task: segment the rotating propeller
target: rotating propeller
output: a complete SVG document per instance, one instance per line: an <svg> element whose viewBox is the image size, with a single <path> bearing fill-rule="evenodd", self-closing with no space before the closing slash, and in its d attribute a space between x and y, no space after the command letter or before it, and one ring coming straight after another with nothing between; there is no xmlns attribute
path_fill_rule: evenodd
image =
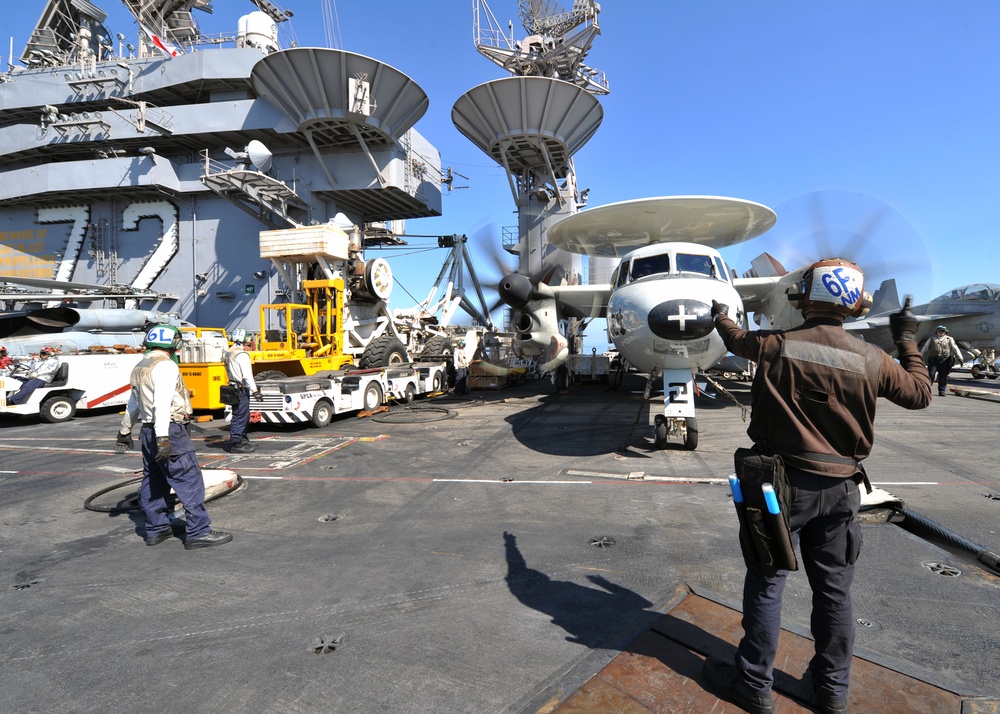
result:
<svg viewBox="0 0 1000 714"><path fill-rule="evenodd" d="M782 269L789 271L788 283L793 282L804 268L823 258L840 257L858 264L865 273L866 290L874 294L873 313L894 308L895 282L908 294L921 294L930 290L932 267L925 241L915 226L899 211L880 199L860 192L841 190L805 192L790 199L775 209L778 216L776 227L762 237L740 244L736 266L761 265L761 254L767 254L776 261L775 272L781 274Z"/></svg>

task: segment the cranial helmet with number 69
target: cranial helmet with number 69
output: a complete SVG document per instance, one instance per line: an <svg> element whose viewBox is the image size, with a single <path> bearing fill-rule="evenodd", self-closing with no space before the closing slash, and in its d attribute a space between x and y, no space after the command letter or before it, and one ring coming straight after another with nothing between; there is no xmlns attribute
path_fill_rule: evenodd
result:
<svg viewBox="0 0 1000 714"><path fill-rule="evenodd" d="M872 296L864 290L864 274L860 267L849 261L839 258L827 258L812 264L805 272L800 282L788 289L788 300L804 313L810 311L830 312L846 317L862 317L872 308Z"/></svg>

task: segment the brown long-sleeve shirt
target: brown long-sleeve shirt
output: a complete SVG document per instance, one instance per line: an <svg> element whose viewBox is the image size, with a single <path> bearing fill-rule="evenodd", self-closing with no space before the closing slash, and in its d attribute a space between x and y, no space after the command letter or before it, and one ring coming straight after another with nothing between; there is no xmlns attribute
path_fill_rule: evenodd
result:
<svg viewBox="0 0 1000 714"><path fill-rule="evenodd" d="M838 320L822 318L809 319L802 326L785 331L748 331L739 328L727 315L718 317L715 325L730 352L758 363L752 387L752 414L747 432L757 445L781 455L788 464L808 471L833 476L850 476L857 471L856 464L868 456L872 448L877 397L884 397L908 410L926 408L931 400L930 379L916 343L912 341L898 343L899 364L883 351L849 334Z"/></svg>

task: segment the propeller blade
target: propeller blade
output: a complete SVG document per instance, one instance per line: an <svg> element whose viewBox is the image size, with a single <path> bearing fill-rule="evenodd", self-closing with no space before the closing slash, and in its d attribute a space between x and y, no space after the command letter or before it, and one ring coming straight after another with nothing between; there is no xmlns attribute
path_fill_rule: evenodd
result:
<svg viewBox="0 0 1000 714"><path fill-rule="evenodd" d="M804 267L824 258L839 257L857 263L865 273L866 285L874 287L884 280L895 278L902 288L914 293L931 284L931 261L924 239L910 221L890 205L875 197L860 192L840 190L826 190L806 193L791 198L775 210L779 218L775 228L763 236L742 245L738 265L746 265L762 253L767 252L791 271Z"/></svg>

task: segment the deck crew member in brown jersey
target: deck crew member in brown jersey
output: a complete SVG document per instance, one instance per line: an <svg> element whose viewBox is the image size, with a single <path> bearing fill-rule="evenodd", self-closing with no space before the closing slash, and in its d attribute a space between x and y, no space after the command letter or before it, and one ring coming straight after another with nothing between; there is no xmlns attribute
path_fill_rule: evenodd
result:
<svg viewBox="0 0 1000 714"><path fill-rule="evenodd" d="M859 482L867 483L861 463L872 449L877 398L884 397L908 410L928 407L931 397L929 376L913 337L917 325L908 304L889 318L899 362L881 350L849 334L842 325L847 316L862 316L870 306L860 267L837 258L816 262L804 272L802 281L789 290L789 299L802 311L806 322L795 329L746 331L727 316L727 307L714 302L712 312L716 326L730 352L758 363L751 390L752 414L748 431L757 453L781 456L790 488L789 525L793 546L797 541L813 595L811 626L816 652L809 665L818 709L823 712L847 712L849 678L855 630L850 591L862 537L857 515L860 504ZM780 570L771 578L751 563L744 550L747 569L744 586L744 633L734 661L706 659L704 673L713 690L753 712L774 712L771 691L780 624L782 596L788 570Z"/></svg>

